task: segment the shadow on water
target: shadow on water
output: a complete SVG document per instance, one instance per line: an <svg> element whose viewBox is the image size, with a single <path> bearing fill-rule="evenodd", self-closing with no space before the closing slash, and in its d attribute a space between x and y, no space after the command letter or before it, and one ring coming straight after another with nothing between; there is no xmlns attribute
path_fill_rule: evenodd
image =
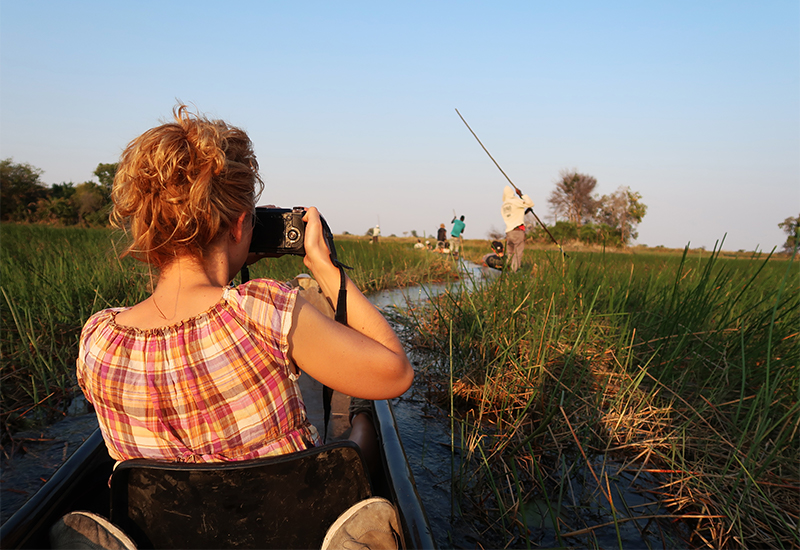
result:
<svg viewBox="0 0 800 550"><path fill-rule="evenodd" d="M522 536L510 544L504 540L490 540L489 528L473 518L462 516L452 491L453 481L461 466L461 450L467 448L453 433L447 413L426 398L430 387L423 370L409 391L392 402L402 441L439 548L535 547L618 548L674 548L683 546L676 532L654 518L670 515L659 504L655 494L660 483L656 478L630 470L631 466L599 454L592 459L591 470L579 455L572 462L562 461L553 474L566 481L567 491L559 497L557 491L526 501L518 512L518 521L527 527L527 541ZM499 275L497 271L466 263L462 282L431 285L381 292L369 297L372 303L385 311L390 319L403 309L463 285L472 286L485 283ZM441 360L411 349L408 356L417 369ZM613 507L608 503L606 487L598 488L593 473L602 472L608 481ZM555 529L554 522L559 522L559 531ZM396 326L402 339L404 332Z"/></svg>

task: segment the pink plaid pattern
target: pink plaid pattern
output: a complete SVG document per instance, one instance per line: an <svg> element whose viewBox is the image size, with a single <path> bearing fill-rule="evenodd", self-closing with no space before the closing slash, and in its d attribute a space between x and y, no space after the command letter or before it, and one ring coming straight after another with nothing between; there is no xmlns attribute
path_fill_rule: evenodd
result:
<svg viewBox="0 0 800 550"><path fill-rule="evenodd" d="M206 312L173 326L144 330L118 325L114 318L123 308L107 309L92 315L82 331L77 368L78 381L88 400L94 405L106 444L113 459L146 458L169 461L198 462L242 460L297 451L319 444L317 430L309 423L297 384L292 380L287 339L297 292L275 281L260 279L224 291L222 299Z"/></svg>

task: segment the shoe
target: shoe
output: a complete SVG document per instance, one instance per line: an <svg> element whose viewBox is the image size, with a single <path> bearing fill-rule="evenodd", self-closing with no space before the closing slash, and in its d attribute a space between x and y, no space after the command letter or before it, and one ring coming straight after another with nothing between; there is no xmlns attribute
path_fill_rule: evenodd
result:
<svg viewBox="0 0 800 550"><path fill-rule="evenodd" d="M404 548L403 541L396 510L388 500L378 497L374 497L359 502L343 513L328 530L322 544L321 550L357 549L382 550L395 550Z"/></svg>
<svg viewBox="0 0 800 550"><path fill-rule="evenodd" d="M358 414L365 413L372 417L373 411L373 401L359 398L351 398L349 406L349 419L351 423L354 417Z"/></svg>
<svg viewBox="0 0 800 550"><path fill-rule="evenodd" d="M117 527L101 516L86 511L79 511L68 513L52 526L49 535L52 549L95 549L118 550L136 550L136 546L131 539Z"/></svg>

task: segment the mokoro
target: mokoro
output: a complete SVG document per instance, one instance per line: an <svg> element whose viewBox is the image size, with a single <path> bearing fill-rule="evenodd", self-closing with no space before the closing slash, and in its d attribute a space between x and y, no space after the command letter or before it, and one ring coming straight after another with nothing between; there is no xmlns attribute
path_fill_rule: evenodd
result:
<svg viewBox="0 0 800 550"><path fill-rule="evenodd" d="M223 547L229 542L239 548L289 547L304 548L318 547L326 529L318 518L334 519L347 504L338 497L358 485L365 485L373 495L386 497L398 507L406 548L435 548L435 542L400 439L391 404L385 400L374 403L374 418L382 455L381 468L371 476L371 492L369 479L342 481L349 464L336 463L358 454L350 442L342 443L343 434L338 434L339 442L331 445L329 451L302 462L293 455L285 455L269 467L278 470L261 470L260 474L242 476L235 463L226 463L211 470L237 468L235 482L229 486L207 476L195 484L192 471L165 472L169 479L140 477L139 497L153 500L137 504L151 514L150 521L159 529L167 526L170 533L191 533L191 547ZM118 491L108 488L114 462L108 454L98 429L87 440L34 496L0 528L0 548L49 548L48 532L51 525L67 512L75 510L93 511L125 526L126 532L136 540L136 525L131 528L120 516L128 513ZM231 513L244 515L236 525L219 525L207 521L208 516L219 520ZM325 478L321 463L334 474L330 487L314 487L315 480ZM297 479L308 481L313 486L287 492L285 485L293 485ZM266 532L281 535L266 539L245 534L250 527L262 534ZM281 529L275 529L275 516L285 514ZM214 494L197 495L198 487L207 487ZM113 476L134 476L117 468ZM126 488L123 492L123 500L136 491ZM207 532L201 534L199 515ZM363 468L355 472L366 478ZM214 470L213 475L228 475ZM256 506L268 506L266 512ZM142 548L149 545L137 540Z"/></svg>

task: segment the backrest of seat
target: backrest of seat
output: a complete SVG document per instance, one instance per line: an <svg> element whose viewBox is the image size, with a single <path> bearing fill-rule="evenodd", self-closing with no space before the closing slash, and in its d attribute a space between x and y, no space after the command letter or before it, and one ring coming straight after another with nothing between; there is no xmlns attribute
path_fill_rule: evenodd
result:
<svg viewBox="0 0 800 550"><path fill-rule="evenodd" d="M319 548L327 529L348 507L373 494L358 446L348 440L340 442L287 455L239 462L195 464L181 464L142 460L125 461L115 468L111 483L112 504L111 520L131 537L142 548Z"/></svg>

